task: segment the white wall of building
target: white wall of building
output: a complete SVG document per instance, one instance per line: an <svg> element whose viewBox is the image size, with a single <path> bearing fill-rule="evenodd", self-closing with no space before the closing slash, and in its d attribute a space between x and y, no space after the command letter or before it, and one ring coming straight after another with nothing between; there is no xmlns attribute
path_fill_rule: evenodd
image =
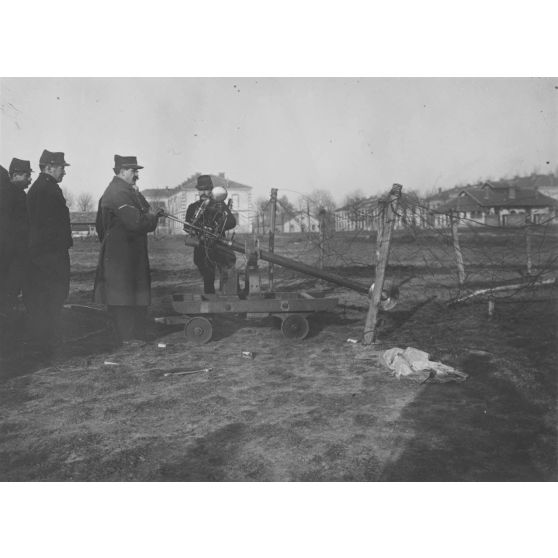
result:
<svg viewBox="0 0 558 558"><path fill-rule="evenodd" d="M300 214L290 219L283 224L283 232L289 233L292 232L318 232L320 229L320 225L318 219L306 214Z"/></svg>
<svg viewBox="0 0 558 558"><path fill-rule="evenodd" d="M227 185L228 197L226 203L232 198L232 212L235 216L237 220L237 226L234 230L238 233L251 232L254 212L252 205L252 189L248 187L236 187L232 185ZM200 195L199 191L194 186L189 186L172 193L167 197L163 197L158 192L157 196L147 197L148 202L157 201L159 204L163 202L168 213L184 221L186 217L186 213L188 206L198 200ZM183 228L182 224L168 220L167 229L170 234L184 234Z"/></svg>

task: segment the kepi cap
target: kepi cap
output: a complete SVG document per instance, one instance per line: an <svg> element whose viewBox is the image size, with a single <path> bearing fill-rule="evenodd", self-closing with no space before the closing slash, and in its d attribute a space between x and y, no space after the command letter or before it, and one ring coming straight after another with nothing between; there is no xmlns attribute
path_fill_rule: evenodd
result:
<svg viewBox="0 0 558 558"><path fill-rule="evenodd" d="M137 161L137 157L133 156L126 156L114 155L115 169L141 169L145 167L138 165Z"/></svg>
<svg viewBox="0 0 558 558"><path fill-rule="evenodd" d="M29 174L33 172L30 165L30 161L26 160L22 160L17 158L13 158L10 164L9 169L9 174L18 173L29 173Z"/></svg>
<svg viewBox="0 0 558 558"><path fill-rule="evenodd" d="M55 166L71 166L65 161L63 152L51 152L45 149L41 155L39 163L43 165L49 164Z"/></svg>
<svg viewBox="0 0 558 558"><path fill-rule="evenodd" d="M213 186L212 180L210 175L202 175L198 176L197 181L196 188L201 191L212 190Z"/></svg>

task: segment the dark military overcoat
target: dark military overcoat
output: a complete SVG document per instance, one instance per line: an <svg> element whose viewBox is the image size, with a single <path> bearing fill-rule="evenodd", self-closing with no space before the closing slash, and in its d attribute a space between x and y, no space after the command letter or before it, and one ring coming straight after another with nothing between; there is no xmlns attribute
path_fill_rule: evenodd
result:
<svg viewBox="0 0 558 558"><path fill-rule="evenodd" d="M69 211L62 191L57 182L50 174L41 173L30 188L27 197L27 205L29 220L29 251L32 258L40 257L47 253L66 253L73 244Z"/></svg>
<svg viewBox="0 0 558 558"><path fill-rule="evenodd" d="M11 184L9 175L7 170L0 166L0 269L7 269L13 252L12 241L13 234L11 228L12 223L11 216L13 205L15 190Z"/></svg>
<svg viewBox="0 0 558 558"><path fill-rule="evenodd" d="M115 176L100 199L96 222L99 238L102 243L99 258L95 282L94 297L95 302L112 306L148 306L150 302L150 272L147 243L147 233L154 231L157 225L157 217L143 196L130 185L119 177Z"/></svg>
<svg viewBox="0 0 558 558"><path fill-rule="evenodd" d="M44 342L56 333L58 328L60 313L63 304L69 293L70 279L70 260L68 250L73 244L69 211L62 191L55 178L48 174L41 173L30 188L27 197L27 206L29 221L29 264L26 291L24 289L24 301L30 315L34 338L40 342Z"/></svg>

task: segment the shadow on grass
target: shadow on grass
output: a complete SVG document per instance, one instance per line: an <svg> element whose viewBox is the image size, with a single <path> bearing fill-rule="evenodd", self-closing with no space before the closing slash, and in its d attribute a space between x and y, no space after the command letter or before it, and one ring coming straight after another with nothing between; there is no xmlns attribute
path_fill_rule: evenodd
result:
<svg viewBox="0 0 558 558"><path fill-rule="evenodd" d="M388 481L557 481L557 443L555 425L550 425L547 416L557 414L555 397L550 410L548 400L529 401L509 382L496 377L488 358L468 357L461 367L471 376L466 382L459 384L427 384L417 397L403 411L400 417L400 433L394 445L405 449L401 452L394 452L379 480Z"/></svg>
<svg viewBox="0 0 558 558"><path fill-rule="evenodd" d="M62 313L62 335L64 340L50 355L34 350L26 340L25 324L23 319L19 320L11 333L13 341L8 350L3 351L0 363L0 382L15 377L27 375L54 364L60 364L72 358L88 356L114 350L118 345L113 329L109 325L107 318L101 312L86 312L64 309Z"/></svg>

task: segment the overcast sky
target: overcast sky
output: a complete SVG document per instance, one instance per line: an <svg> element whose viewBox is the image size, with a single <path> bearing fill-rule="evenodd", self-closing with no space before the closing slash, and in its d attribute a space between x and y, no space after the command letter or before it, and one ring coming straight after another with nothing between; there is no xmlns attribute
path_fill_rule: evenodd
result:
<svg viewBox="0 0 558 558"><path fill-rule="evenodd" d="M317 188L329 189L339 204L347 193L359 189L369 196L384 190L395 182L423 192L435 187L451 187L459 183L524 173L555 171L558 165L558 79L550 78L352 78L65 78L1 78L0 164L7 167L13 156L30 160L37 173L41 150L63 151L71 164L62 185L76 193L91 192L97 199L111 179L114 154L135 155L145 168L140 175L140 188L175 186L194 173L225 173L228 178L254 187L255 196L267 197L272 186L295 201L298 192L307 193Z"/></svg>

